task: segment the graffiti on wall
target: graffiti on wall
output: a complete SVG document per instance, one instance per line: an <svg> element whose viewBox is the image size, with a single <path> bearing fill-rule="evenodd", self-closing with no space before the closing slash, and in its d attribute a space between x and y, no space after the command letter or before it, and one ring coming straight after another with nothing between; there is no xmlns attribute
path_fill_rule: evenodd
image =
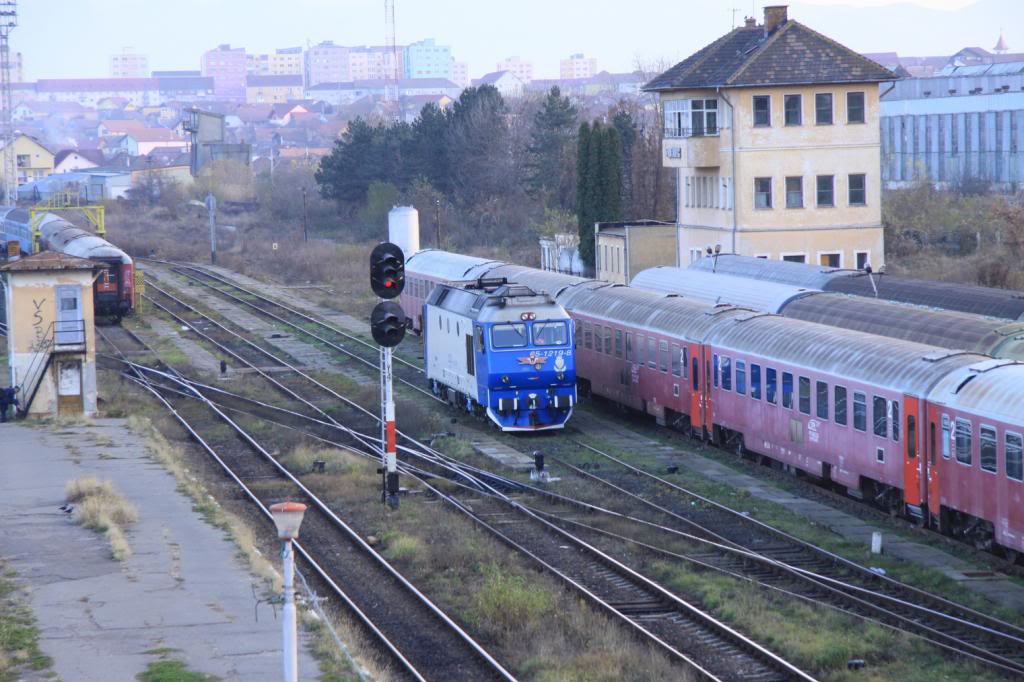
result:
<svg viewBox="0 0 1024 682"><path fill-rule="evenodd" d="M41 352L46 350L51 346L51 341L48 337L47 333L47 329L44 325L44 319L42 311L47 299L33 299L33 303L34 309L32 318L33 338L33 342L30 348L31 352Z"/></svg>

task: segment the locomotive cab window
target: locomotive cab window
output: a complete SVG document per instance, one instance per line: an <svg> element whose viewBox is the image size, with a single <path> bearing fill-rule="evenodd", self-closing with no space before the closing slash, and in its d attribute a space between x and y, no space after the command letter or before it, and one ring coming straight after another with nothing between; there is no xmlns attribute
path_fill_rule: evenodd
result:
<svg viewBox="0 0 1024 682"><path fill-rule="evenodd" d="M534 344L538 346L560 346L565 345L568 341L568 329L566 323L561 321L551 321L547 322L535 322L532 327L533 339Z"/></svg>
<svg viewBox="0 0 1024 682"><path fill-rule="evenodd" d="M1018 481L1024 480L1024 438L1019 434L1009 432L1005 434L1005 455L1006 477Z"/></svg>
<svg viewBox="0 0 1024 682"><path fill-rule="evenodd" d="M997 471L997 436L996 429L990 426L982 425L980 429L980 466L983 471L994 473Z"/></svg>
<svg viewBox="0 0 1024 682"><path fill-rule="evenodd" d="M484 335L483 328L479 326L475 328L476 334L476 344L478 352L484 352L485 350Z"/></svg>
<svg viewBox="0 0 1024 682"><path fill-rule="evenodd" d="M527 345L527 333L525 324L515 323L517 324L502 324L494 325L491 330L491 344L493 348L498 349L521 347Z"/></svg>
<svg viewBox="0 0 1024 682"><path fill-rule="evenodd" d="M955 421L955 442L956 458L958 462L970 466L972 463L972 425L970 421L958 417Z"/></svg>
<svg viewBox="0 0 1024 682"><path fill-rule="evenodd" d="M735 371L736 389L737 394L742 395L746 395L746 366L745 362L737 359Z"/></svg>

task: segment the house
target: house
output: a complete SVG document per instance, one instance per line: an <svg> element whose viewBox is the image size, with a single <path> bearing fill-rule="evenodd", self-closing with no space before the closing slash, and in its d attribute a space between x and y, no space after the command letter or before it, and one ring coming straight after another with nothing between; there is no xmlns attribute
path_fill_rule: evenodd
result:
<svg viewBox="0 0 1024 682"><path fill-rule="evenodd" d="M420 78L391 81L382 79L359 81L322 83L306 88L304 96L308 99L318 99L339 107L348 106L367 96L382 98L389 94L395 94L399 97L422 95L446 95L454 99L458 97L462 89L456 84L446 78Z"/></svg>
<svg viewBox="0 0 1024 682"><path fill-rule="evenodd" d="M96 113L76 102L53 102L23 101L12 109L12 116L15 121L36 120L43 120L53 117L68 120L92 114L94 118Z"/></svg>
<svg viewBox="0 0 1024 682"><path fill-rule="evenodd" d="M841 267L881 266L884 258L880 203L879 85L895 78L892 72L788 17L786 6L766 6L763 26L751 19L650 81L643 89L659 94L664 113L663 166L676 169L679 202L676 264L685 265L702 256L708 246L719 246L724 252Z"/></svg>
<svg viewBox="0 0 1024 682"><path fill-rule="evenodd" d="M157 147L173 147L183 150L187 148L187 141L175 131L169 128L147 127L142 121L126 120L110 120L100 123L100 135L104 138L114 138L106 141L104 148L125 151L134 156L147 154Z"/></svg>
<svg viewBox="0 0 1024 682"><path fill-rule="evenodd" d="M54 154L41 143L37 138L24 134L16 134L14 144L17 172L17 182L19 186L31 181L44 178L54 172ZM4 144L0 144L0 149L4 148Z"/></svg>
<svg viewBox="0 0 1024 682"><path fill-rule="evenodd" d="M87 107L95 108L100 100L112 97L122 97L135 106L158 104L161 99L158 80L151 78L85 78L83 79L41 79L36 82L35 87L38 99L56 102L76 102Z"/></svg>
<svg viewBox="0 0 1024 682"><path fill-rule="evenodd" d="M645 269L665 264L665 254L673 254L676 249L676 224L653 220L639 220L628 222L608 222L595 224L595 264L596 278L613 283L628 285L636 274Z"/></svg>
<svg viewBox="0 0 1024 682"><path fill-rule="evenodd" d="M61 173L97 167L106 164L106 159L101 151L97 149L64 149L57 152L54 158L54 173Z"/></svg>
<svg viewBox="0 0 1024 682"><path fill-rule="evenodd" d="M489 73L478 79L473 79L472 84L475 88L484 85L490 85L496 88L501 95L506 98L517 98L522 96L524 88L524 84L522 80L510 71L498 71Z"/></svg>
<svg viewBox="0 0 1024 682"><path fill-rule="evenodd" d="M411 123L417 119L425 106L429 104L433 104L438 108L443 110L451 106L454 100L450 97L446 95L415 95L401 98L400 103L402 111L402 118L406 123ZM338 129L335 133L334 137L347 127L344 123L337 122Z"/></svg>
<svg viewBox="0 0 1024 682"><path fill-rule="evenodd" d="M35 203L46 201L59 194L77 190L80 199L89 202L99 202L126 198L131 185L131 177L130 172L98 168L66 173L55 174L26 183L18 188L18 200Z"/></svg>
<svg viewBox="0 0 1024 682"><path fill-rule="evenodd" d="M281 103L301 98L303 94L303 84L301 75L248 75L246 79L246 104Z"/></svg>

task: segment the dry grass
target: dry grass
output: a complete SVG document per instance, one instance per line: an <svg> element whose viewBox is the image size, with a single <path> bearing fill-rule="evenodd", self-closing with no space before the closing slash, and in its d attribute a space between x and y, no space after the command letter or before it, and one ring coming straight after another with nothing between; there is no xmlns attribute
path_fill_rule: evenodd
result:
<svg viewBox="0 0 1024 682"><path fill-rule="evenodd" d="M119 561L124 561L131 557L132 551L124 530L138 520L138 512L134 505L123 497L116 489L111 481L98 479L93 475L68 481L65 488L67 502L75 505L75 517L77 522L85 527L105 535L110 545L112 557Z"/></svg>

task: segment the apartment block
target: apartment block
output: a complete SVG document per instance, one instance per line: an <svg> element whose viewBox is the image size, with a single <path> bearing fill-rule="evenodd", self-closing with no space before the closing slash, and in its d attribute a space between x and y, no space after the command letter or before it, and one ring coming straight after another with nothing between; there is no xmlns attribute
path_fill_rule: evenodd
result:
<svg viewBox="0 0 1024 682"><path fill-rule="evenodd" d="M246 96L247 56L244 48L231 48L228 44L223 44L214 49L204 52L201 58L201 71L203 76L213 78L215 96L224 100L237 101L244 101Z"/></svg>
<svg viewBox="0 0 1024 682"><path fill-rule="evenodd" d="M885 258L880 206L879 84L896 79L891 71L789 18L785 6L766 7L763 26L751 19L654 79L643 88L659 94L664 112L663 166L677 169L678 210L676 263L685 265L701 257L709 246L744 255L845 267L882 266Z"/></svg>
<svg viewBox="0 0 1024 682"><path fill-rule="evenodd" d="M524 60L517 56L511 56L497 63L496 71L507 71L513 74L524 84L529 84L533 79L533 63L527 60Z"/></svg>
<svg viewBox="0 0 1024 682"><path fill-rule="evenodd" d="M441 78L451 80L453 59L450 46L437 45L434 39L426 39L409 45L405 49L405 71L406 77L411 79L424 78Z"/></svg>
<svg viewBox="0 0 1024 682"><path fill-rule="evenodd" d="M598 74L596 58L587 58L582 53L572 54L569 58L560 61L560 80L569 80L590 78Z"/></svg>
<svg viewBox="0 0 1024 682"><path fill-rule="evenodd" d="M115 78L144 78L149 76L149 69L148 56L144 54L130 52L126 49L120 54L111 55L110 60L110 77ZM20 81L20 78L15 78L16 83Z"/></svg>
<svg viewBox="0 0 1024 682"><path fill-rule="evenodd" d="M349 66L349 48L337 45L330 41L325 41L307 49L303 56L303 66L306 86L310 87L322 83L332 83L349 81L353 79Z"/></svg>
<svg viewBox="0 0 1024 682"><path fill-rule="evenodd" d="M360 46L349 48L348 61L349 77L341 80L358 81L368 80L403 79L407 77L405 63L405 47L397 46L393 49L386 46Z"/></svg>

